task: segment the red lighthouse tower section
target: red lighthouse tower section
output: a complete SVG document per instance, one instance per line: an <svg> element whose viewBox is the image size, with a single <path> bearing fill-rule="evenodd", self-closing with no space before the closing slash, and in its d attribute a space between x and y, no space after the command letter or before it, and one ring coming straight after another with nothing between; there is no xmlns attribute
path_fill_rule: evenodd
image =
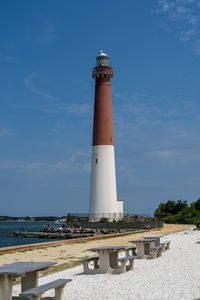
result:
<svg viewBox="0 0 200 300"><path fill-rule="evenodd" d="M95 80L95 96L94 111L93 134L92 152L91 173L90 196L90 208L89 221L98 221L103 217L107 217L111 222L114 218L116 220L122 218L123 214L123 204L121 201L117 201L116 182L115 166L114 147L113 131L112 112L111 95L110 80L113 76L113 71L110 65L109 56L105 54L101 51L100 55L96 57L97 61L96 67L93 70L92 76Z"/></svg>
<svg viewBox="0 0 200 300"><path fill-rule="evenodd" d="M95 102L94 111L93 134L93 146L100 145L114 145L113 136L112 110L111 97L110 80L113 76L113 71L111 67L107 66L96 66L93 71L92 77L96 79L95 92Z"/></svg>

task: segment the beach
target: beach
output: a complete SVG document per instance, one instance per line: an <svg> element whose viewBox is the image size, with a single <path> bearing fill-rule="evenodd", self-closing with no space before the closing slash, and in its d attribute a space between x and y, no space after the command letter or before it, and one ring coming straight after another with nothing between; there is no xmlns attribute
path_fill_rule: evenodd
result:
<svg viewBox="0 0 200 300"><path fill-rule="evenodd" d="M16 247L12 251L13 247L3 248L0 249L0 265L8 264L19 261L53 261L57 262L57 266L50 269L50 272L58 270L67 268L72 266L77 265L77 260L94 254L86 250L89 248L92 248L100 246L113 245L130 245L129 241L131 240L138 239L143 237L145 233L143 231L142 233L132 234L126 235L128 236L118 235L113 237L109 236L104 236L100 239L94 238L75 240L58 241L38 244L27 245L24 247ZM164 224L164 228L149 231L145 234L164 234L164 235L183 230L192 227L191 225L184 225ZM4 255L1 252L5 249ZM5 252L9 250L12 252L7 253Z"/></svg>
<svg viewBox="0 0 200 300"><path fill-rule="evenodd" d="M165 251L161 257L151 260L144 259L135 261L133 270L119 275L111 275L107 274L95 275L84 275L82 265L59 272L53 273L40 279L40 284L59 278L69 278L74 280L65 287L64 295L64 299L97 299L149 300L192 300L200 298L200 261L199 257L200 251L200 231L194 231L191 229L186 229L182 231L168 234L167 239L171 240L171 245L169 250ZM17 296L20 290L19 285L15 285L13 293ZM112 244L120 244L114 238ZM52 295L52 291L45 294L48 296ZM111 245L111 240L107 240L106 243ZM166 232L171 228L165 228ZM80 251L79 255L84 254ZM87 244L87 248L91 246ZM161 239L166 239L165 237Z"/></svg>

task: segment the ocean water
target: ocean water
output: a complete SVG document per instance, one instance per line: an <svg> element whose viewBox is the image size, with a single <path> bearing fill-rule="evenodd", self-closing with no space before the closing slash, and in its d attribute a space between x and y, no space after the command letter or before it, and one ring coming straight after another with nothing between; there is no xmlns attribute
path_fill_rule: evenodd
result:
<svg viewBox="0 0 200 300"><path fill-rule="evenodd" d="M29 232L40 231L44 226L48 224L48 222L31 222L27 221L25 222L0 222L0 247L14 246L19 245L29 244L38 243L42 242L55 241L55 239L47 239L35 238L15 237L9 237L7 236L15 231L19 231L23 226ZM58 224L53 224L55 223L51 221L52 227L60 227L60 225Z"/></svg>

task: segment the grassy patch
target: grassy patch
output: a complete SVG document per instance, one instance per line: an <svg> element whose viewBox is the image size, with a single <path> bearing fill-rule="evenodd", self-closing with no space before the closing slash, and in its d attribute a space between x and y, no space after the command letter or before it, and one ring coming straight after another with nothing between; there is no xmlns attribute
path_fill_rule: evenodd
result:
<svg viewBox="0 0 200 300"><path fill-rule="evenodd" d="M67 263L66 263L58 265L59 266L53 266L45 270L39 271L39 277L47 276L47 275L57 272L65 270L69 268L70 268L80 265L81 263L77 261L72 261ZM16 285L20 283L22 278L18 277L17 276L16 281L13 282L13 285Z"/></svg>
<svg viewBox="0 0 200 300"><path fill-rule="evenodd" d="M77 261L74 261L70 262L58 265L59 266L53 266L45 270L39 272L39 276L45 276L50 274L53 273L57 272L62 271L69 268L74 267L81 264L81 263Z"/></svg>

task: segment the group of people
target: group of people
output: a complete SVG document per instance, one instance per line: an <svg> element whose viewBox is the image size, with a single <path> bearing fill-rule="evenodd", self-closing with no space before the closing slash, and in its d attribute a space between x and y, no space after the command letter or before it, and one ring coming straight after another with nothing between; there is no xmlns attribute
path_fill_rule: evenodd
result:
<svg viewBox="0 0 200 300"><path fill-rule="evenodd" d="M150 230L151 229L150 225L146 225L145 223L144 228L146 230Z"/></svg>

